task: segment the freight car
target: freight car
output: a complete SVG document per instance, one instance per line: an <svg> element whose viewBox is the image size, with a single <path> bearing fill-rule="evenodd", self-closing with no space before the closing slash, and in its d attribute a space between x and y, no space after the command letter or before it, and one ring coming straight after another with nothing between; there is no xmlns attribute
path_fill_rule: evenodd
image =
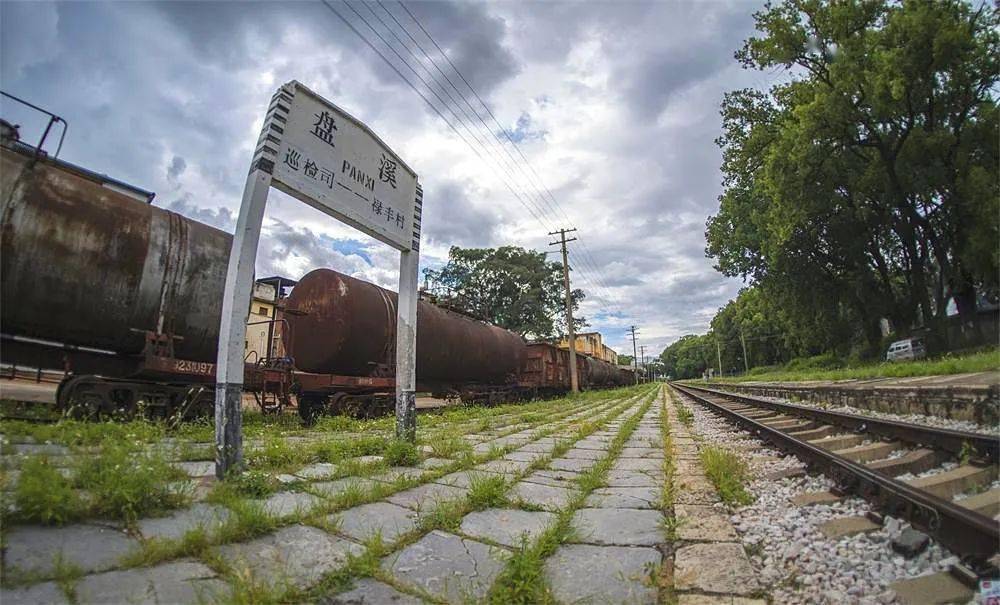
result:
<svg viewBox="0 0 1000 605"><path fill-rule="evenodd" d="M19 142L16 128L4 123L0 152L0 272L4 276L0 288L0 363L10 366L62 369L66 375L57 392L57 404L63 409L104 415L145 409L157 415L193 415L209 413L214 402L215 358L222 294L231 235L151 204L153 194L46 155L40 148ZM392 407L394 391L395 293L324 268L305 275L288 298L284 334L287 356L246 365L245 385L269 409L280 409L296 394L300 412L307 421L323 411L377 414ZM422 302L418 303L417 387L442 396L485 404L568 391L568 352L546 344L526 344L517 334ZM625 382L612 365L583 355L576 356L582 387L602 387Z"/></svg>

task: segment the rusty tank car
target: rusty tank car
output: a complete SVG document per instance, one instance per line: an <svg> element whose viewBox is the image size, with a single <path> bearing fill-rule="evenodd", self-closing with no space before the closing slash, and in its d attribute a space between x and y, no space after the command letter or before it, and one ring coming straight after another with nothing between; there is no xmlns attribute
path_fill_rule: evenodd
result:
<svg viewBox="0 0 1000 605"><path fill-rule="evenodd" d="M396 293L329 269L317 269L307 274L299 281L286 302L287 318L290 328L286 333L286 347L292 354L297 368L310 372L336 374L370 373L374 364L388 366L394 363L396 335ZM465 383L502 384L514 382L526 350L524 341L516 333L443 309L420 299L417 306L417 381L423 383Z"/></svg>

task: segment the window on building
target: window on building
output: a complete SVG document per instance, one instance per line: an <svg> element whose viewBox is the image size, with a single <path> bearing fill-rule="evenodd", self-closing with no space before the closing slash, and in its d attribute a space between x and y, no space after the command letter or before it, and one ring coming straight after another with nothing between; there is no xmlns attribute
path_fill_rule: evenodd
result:
<svg viewBox="0 0 1000 605"><path fill-rule="evenodd" d="M258 314L266 317L269 316L267 307L260 306L258 309Z"/></svg>

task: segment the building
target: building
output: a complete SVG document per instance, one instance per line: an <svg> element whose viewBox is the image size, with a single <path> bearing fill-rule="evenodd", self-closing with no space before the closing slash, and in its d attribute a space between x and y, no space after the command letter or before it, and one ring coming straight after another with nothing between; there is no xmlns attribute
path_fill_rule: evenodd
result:
<svg viewBox="0 0 1000 605"><path fill-rule="evenodd" d="M284 357L284 350L281 331L282 323L283 300L297 282L287 278L276 276L257 280L254 285L248 317L245 347L245 359L250 362L269 357ZM271 343L270 350L267 342Z"/></svg>
<svg viewBox="0 0 1000 605"><path fill-rule="evenodd" d="M575 349L579 352L602 360L612 364L617 365L618 359L618 353L603 343L602 335L598 331L575 334ZM568 338L563 338L558 345L562 349L569 350Z"/></svg>

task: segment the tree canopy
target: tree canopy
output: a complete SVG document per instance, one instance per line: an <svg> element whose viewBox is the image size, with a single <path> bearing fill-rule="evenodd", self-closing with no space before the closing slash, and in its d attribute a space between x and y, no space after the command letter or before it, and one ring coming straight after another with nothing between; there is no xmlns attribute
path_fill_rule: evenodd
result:
<svg viewBox="0 0 1000 605"><path fill-rule="evenodd" d="M566 333L565 304L562 263L546 261L546 254L512 246L497 248L450 248L448 263L438 270L424 269L425 278L431 283L439 304L529 337L548 338ZM576 289L571 292L574 311L574 327L578 329L587 325L586 320L577 314L579 303L584 297L582 290Z"/></svg>
<svg viewBox="0 0 1000 605"><path fill-rule="evenodd" d="M769 311L787 315L784 327L810 336L798 339L792 348L842 347L853 340L873 349L880 340L879 320L886 317L901 331L917 325L932 327L945 317L950 299L968 322L974 322L977 292L996 297L1000 272L1000 199L997 195L998 156L996 87L1000 54L997 9L987 4L975 6L959 0L826 2L818 0L784 0L754 14L759 35L748 39L735 56L747 69L784 71L788 79L766 91L747 89L727 93L722 106L724 190L718 214L707 220L707 251L724 274L744 277L761 290L759 296L782 300ZM712 328L726 331L731 311L721 311Z"/></svg>

